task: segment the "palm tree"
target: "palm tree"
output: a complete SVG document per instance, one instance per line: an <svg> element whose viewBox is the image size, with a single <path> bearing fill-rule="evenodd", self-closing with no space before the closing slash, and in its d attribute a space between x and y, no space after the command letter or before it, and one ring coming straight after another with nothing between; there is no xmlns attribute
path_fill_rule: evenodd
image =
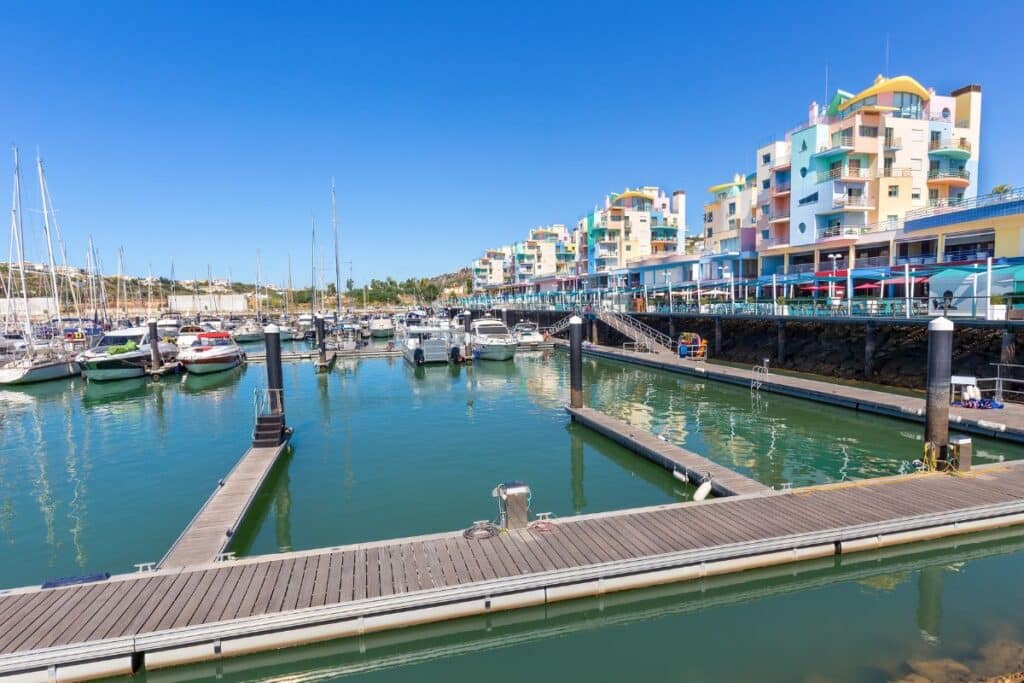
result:
<svg viewBox="0 0 1024 683"><path fill-rule="evenodd" d="M1011 185L1005 184L1000 184L996 186L991 190L991 194L1002 194L1009 193L1012 189Z"/></svg>

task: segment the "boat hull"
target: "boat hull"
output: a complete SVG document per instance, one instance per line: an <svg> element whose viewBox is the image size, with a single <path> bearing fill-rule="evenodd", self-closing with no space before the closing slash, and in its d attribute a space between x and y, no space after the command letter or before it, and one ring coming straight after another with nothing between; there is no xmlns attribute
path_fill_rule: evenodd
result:
<svg viewBox="0 0 1024 683"><path fill-rule="evenodd" d="M80 374L81 370L77 362L73 361L61 361L24 368L0 368L0 385L20 385L68 378Z"/></svg>
<svg viewBox="0 0 1024 683"><path fill-rule="evenodd" d="M91 360L82 360L82 374L90 381L111 381L143 377L148 358L141 354L135 354L130 357L107 357Z"/></svg>
<svg viewBox="0 0 1024 683"><path fill-rule="evenodd" d="M235 341L239 343L246 343L264 341L264 334L260 332L247 332L243 333L233 334L232 336Z"/></svg>
<svg viewBox="0 0 1024 683"><path fill-rule="evenodd" d="M231 358L207 359L186 360L184 359L180 362L187 372L197 374L209 374L229 370L241 364L241 357L237 355Z"/></svg>
<svg viewBox="0 0 1024 683"><path fill-rule="evenodd" d="M371 328L370 333L373 338L390 338L394 336L395 332L393 328L383 329L375 329Z"/></svg>
<svg viewBox="0 0 1024 683"><path fill-rule="evenodd" d="M503 344L486 344L474 343L473 348L473 355L474 359L497 361L504 361L513 359L517 348L517 343Z"/></svg>

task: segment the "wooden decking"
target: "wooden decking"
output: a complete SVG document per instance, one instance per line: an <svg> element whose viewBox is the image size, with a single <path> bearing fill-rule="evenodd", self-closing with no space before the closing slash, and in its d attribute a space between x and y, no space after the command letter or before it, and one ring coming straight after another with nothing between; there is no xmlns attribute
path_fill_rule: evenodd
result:
<svg viewBox="0 0 1024 683"><path fill-rule="evenodd" d="M459 532L231 561L118 576L104 582L50 589L27 588L0 593L0 674L26 674L29 680L126 672L143 661L151 669L303 643L694 578L1002 526L1024 523L1024 465L1006 464L981 468L967 475L921 474L807 488L790 492L727 497L701 503L686 503L561 519L549 530L516 530L481 540L468 540Z"/></svg>
<svg viewBox="0 0 1024 683"><path fill-rule="evenodd" d="M767 493L772 489L763 484L683 448L660 439L646 431L593 409L566 407L567 411L576 422L596 431L650 460L672 471L685 472L691 482L699 483L707 476L711 477L712 489L720 496Z"/></svg>
<svg viewBox="0 0 1024 683"><path fill-rule="evenodd" d="M921 398L801 377L783 375L772 372L762 381L761 390L919 422L924 422L925 400ZM651 354L587 344L583 351L587 354L749 387L753 376L752 370L713 363L684 360L667 353ZM1024 406L1017 404L1007 404L1003 410L981 410L950 407L950 425L951 429L1009 441L1024 442ZM563 341L560 346L568 348Z"/></svg>
<svg viewBox="0 0 1024 683"><path fill-rule="evenodd" d="M165 568L208 564L217 560L226 550L265 479L288 443L275 447L251 447L225 478L219 482L211 495L158 565Z"/></svg>

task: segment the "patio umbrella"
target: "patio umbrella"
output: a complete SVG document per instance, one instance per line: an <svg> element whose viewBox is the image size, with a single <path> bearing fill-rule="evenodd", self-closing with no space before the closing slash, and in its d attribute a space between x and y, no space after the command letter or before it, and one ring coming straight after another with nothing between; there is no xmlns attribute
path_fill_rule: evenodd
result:
<svg viewBox="0 0 1024 683"><path fill-rule="evenodd" d="M870 289L879 288L882 286L881 284L876 282L877 283L865 283L854 287L854 290L866 290Z"/></svg>

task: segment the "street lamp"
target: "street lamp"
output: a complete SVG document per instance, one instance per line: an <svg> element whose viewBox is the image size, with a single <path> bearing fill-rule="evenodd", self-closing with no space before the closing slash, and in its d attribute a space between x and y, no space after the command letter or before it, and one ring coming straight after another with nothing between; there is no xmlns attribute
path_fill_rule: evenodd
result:
<svg viewBox="0 0 1024 683"><path fill-rule="evenodd" d="M835 285L834 278L836 277L837 269L837 260L841 258L843 254L836 253L826 255L832 261L832 278L834 279L829 282L829 297L832 298L835 296Z"/></svg>
<svg viewBox="0 0 1024 683"><path fill-rule="evenodd" d="M668 306L668 310L670 314L673 312L672 285L671 284L671 270L666 270L664 274L667 287Z"/></svg>

